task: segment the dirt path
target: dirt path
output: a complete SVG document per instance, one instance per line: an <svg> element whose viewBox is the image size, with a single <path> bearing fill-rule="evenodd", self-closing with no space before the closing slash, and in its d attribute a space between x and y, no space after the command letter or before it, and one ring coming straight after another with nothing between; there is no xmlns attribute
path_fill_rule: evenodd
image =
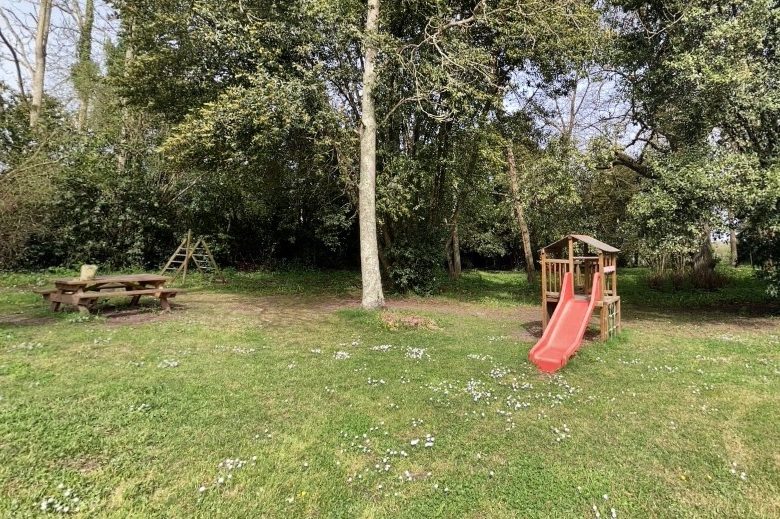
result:
<svg viewBox="0 0 780 519"><path fill-rule="evenodd" d="M155 305L144 305L134 308L105 306L100 310L109 325L140 324L178 318L186 314L192 317L217 313L229 317L256 319L261 326L316 325L341 310L360 309L360 300L354 297L281 295L261 296L207 292L191 292L174 301L174 312L170 315L158 313ZM685 337L716 337L748 333L780 333L780 316L746 316L735 313L707 311L667 311L630 307L624 309L624 324L627 328ZM392 314L431 316L435 319L435 313L516 323L516 331L511 335L518 340L531 341L542 335L538 306L497 307L436 297L430 298L388 298L385 312ZM0 324L24 326L50 323L54 318L31 317L21 314L1 317Z"/></svg>

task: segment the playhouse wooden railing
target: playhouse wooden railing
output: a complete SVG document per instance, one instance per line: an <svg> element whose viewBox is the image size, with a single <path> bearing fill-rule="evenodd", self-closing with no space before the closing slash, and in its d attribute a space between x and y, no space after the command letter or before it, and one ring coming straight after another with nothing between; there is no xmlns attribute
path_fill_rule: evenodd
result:
<svg viewBox="0 0 780 519"><path fill-rule="evenodd" d="M568 272L571 266L571 262L567 259L546 259L543 263L543 273L542 277L546 284L546 291L548 295L555 298L559 296L564 275ZM574 287L576 293L587 293L591 288L594 273L599 272L599 257L575 257L573 262L574 270Z"/></svg>
<svg viewBox="0 0 780 519"><path fill-rule="evenodd" d="M551 314L561 295L563 280L566 273L571 272L575 297L586 298L591 295L594 277L597 272L601 274L599 278L601 295L594 305L599 309L601 334L603 340L619 332L621 327L620 299L617 288L617 262L619 250L592 237L585 235L570 234L540 250L542 307L542 329L546 328ZM581 255L575 257L575 252Z"/></svg>
<svg viewBox="0 0 780 519"><path fill-rule="evenodd" d="M543 281L546 282L546 290L548 296L557 297L561 291L563 279L569 268L569 261L564 259L547 259L544 263L544 267L542 277Z"/></svg>
<svg viewBox="0 0 780 519"><path fill-rule="evenodd" d="M604 276L602 276L602 292L606 298L606 296L615 296L617 293L617 257L612 255L605 255L600 258L599 268L604 272Z"/></svg>

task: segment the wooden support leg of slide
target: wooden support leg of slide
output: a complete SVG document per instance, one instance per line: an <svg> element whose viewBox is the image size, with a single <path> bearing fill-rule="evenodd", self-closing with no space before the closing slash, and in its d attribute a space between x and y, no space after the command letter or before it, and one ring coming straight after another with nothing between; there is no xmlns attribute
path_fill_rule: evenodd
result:
<svg viewBox="0 0 780 519"><path fill-rule="evenodd" d="M607 316L609 311L609 305L605 305L601 307L600 316L601 340L602 342L607 340L608 336L608 320Z"/></svg>

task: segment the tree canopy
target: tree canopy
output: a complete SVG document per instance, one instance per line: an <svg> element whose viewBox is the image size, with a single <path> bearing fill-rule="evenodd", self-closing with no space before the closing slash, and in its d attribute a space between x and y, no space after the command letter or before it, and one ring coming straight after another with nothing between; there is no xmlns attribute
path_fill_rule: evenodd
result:
<svg viewBox="0 0 780 519"><path fill-rule="evenodd" d="M1 94L0 209L1 263L7 266L103 262L113 266L157 266L187 228L209 237L220 262L237 267L291 263L325 267L359 267L375 261L384 289L431 292L444 272L457 278L463 265L532 269L538 247L572 231L597 235L623 249L622 262L712 271L711 240L721 233L740 236L741 250L772 277L779 247L780 201L778 64L777 51L780 10L771 0L730 2L613 0L595 3L578 0L430 0L406 2L307 0L287 2L247 2L118 0L106 4L89 0L76 14L78 30L67 78L73 97L47 91L36 124L28 124L34 104L25 85L24 33L33 41L37 28L3 27L4 56L17 65L20 84L4 86ZM95 46L93 30L108 15L119 22L107 43Z"/></svg>

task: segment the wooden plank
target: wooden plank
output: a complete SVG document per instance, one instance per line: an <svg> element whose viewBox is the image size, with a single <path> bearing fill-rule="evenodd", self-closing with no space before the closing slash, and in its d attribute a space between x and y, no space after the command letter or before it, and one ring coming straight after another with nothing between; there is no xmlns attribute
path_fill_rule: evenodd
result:
<svg viewBox="0 0 780 519"><path fill-rule="evenodd" d="M182 282L186 281L186 279L188 268L188 264L192 254L191 243L191 230L188 231L186 238L186 256L183 265Z"/></svg>
<svg viewBox="0 0 780 519"><path fill-rule="evenodd" d="M132 274L129 275L98 276L91 280L71 279L57 279L54 282L57 287L83 287L93 285L106 285L112 283L118 284L135 283L167 282L170 278L155 274Z"/></svg>
<svg viewBox="0 0 780 519"><path fill-rule="evenodd" d="M75 294L71 294L58 292L50 295L49 301L53 303L62 303L74 305L78 304L80 298Z"/></svg>
<svg viewBox="0 0 780 519"><path fill-rule="evenodd" d="M574 239L570 236L568 243L568 272L570 272L572 276L572 288L574 288L574 278L573 280L574 274Z"/></svg>
<svg viewBox="0 0 780 519"><path fill-rule="evenodd" d="M184 292L180 289L160 288L152 288L148 289L123 291L92 291L69 293L52 293L49 300L53 302L77 305L82 300L105 298L150 295L157 297L164 295L167 297L175 297L177 293Z"/></svg>
<svg viewBox="0 0 780 519"><path fill-rule="evenodd" d="M100 298L105 298L142 295L153 295L158 296L162 294L165 294L171 297L175 296L178 293L183 291L179 289L165 288L152 288L148 289L144 289L123 291L109 291L111 292L93 291L82 292L69 296L77 299Z"/></svg>
<svg viewBox="0 0 780 519"><path fill-rule="evenodd" d="M547 271L549 266L547 262L545 250L542 250L540 255L541 265L541 278L542 300L542 329L545 330L547 323L547 288L548 290L547 282Z"/></svg>
<svg viewBox="0 0 780 519"><path fill-rule="evenodd" d="M606 287L606 282L604 274L604 265L605 259L603 254L599 253L598 271L600 274L600 284L602 299L608 294L605 293Z"/></svg>
<svg viewBox="0 0 780 519"><path fill-rule="evenodd" d="M613 265L614 269L612 273L612 294L613 296L617 296L618 292L617 291L617 257L613 255Z"/></svg>

